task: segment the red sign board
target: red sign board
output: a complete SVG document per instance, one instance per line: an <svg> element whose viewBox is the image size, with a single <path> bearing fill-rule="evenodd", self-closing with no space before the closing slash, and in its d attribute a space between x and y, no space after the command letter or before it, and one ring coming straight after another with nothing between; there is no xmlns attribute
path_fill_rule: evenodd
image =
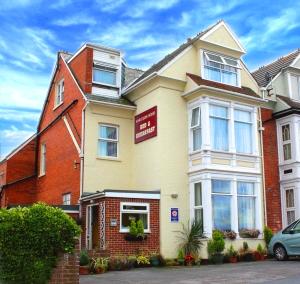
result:
<svg viewBox="0 0 300 284"><path fill-rule="evenodd" d="M151 138L157 136L157 106L151 108L136 116L135 117L135 142L136 144Z"/></svg>

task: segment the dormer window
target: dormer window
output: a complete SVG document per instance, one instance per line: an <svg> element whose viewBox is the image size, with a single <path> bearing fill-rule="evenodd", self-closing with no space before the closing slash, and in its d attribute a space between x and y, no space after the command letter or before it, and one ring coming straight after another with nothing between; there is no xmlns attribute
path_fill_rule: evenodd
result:
<svg viewBox="0 0 300 284"><path fill-rule="evenodd" d="M225 57L222 55L211 53L205 51L203 54L203 78L205 79L222 83L235 86L240 86L239 70L241 68L237 59Z"/></svg>
<svg viewBox="0 0 300 284"><path fill-rule="evenodd" d="M95 66L93 70L93 82L95 83L107 85L116 87L115 86L117 85L117 79L116 81L117 75L117 70L116 70L112 68L104 67L100 66L98 67Z"/></svg>
<svg viewBox="0 0 300 284"><path fill-rule="evenodd" d="M295 75L291 74L290 76L291 78L290 82L291 86L290 85L291 93L291 98L295 100L300 100L300 76Z"/></svg>
<svg viewBox="0 0 300 284"><path fill-rule="evenodd" d="M64 80L62 79L57 85L56 90L56 94L54 107L56 107L63 103L64 95Z"/></svg>

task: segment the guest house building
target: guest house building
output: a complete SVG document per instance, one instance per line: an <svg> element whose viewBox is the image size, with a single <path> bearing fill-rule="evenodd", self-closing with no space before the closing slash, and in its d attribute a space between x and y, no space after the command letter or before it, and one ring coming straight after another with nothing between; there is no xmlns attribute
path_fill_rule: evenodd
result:
<svg viewBox="0 0 300 284"><path fill-rule="evenodd" d="M259 86L243 62L242 57L246 52L237 37L225 22L220 21L186 42L144 72L127 66L121 51L93 44L84 44L75 54L59 53L35 139L36 191L35 199L27 202L44 201L50 204L78 206L83 230L81 245L86 248L104 250L112 254L130 254L138 250L160 251L165 257L175 257L177 253L177 231L194 219L202 222L205 235L211 237L213 229L232 230L237 233L236 248L240 247L244 239L238 234L243 230L259 230L260 234L257 239L247 240L250 246L255 247L262 238L262 232L265 221L261 113L261 107L266 101L261 95ZM147 239L140 242L132 242L125 239L131 219L143 221ZM205 258L205 247L202 253Z"/></svg>

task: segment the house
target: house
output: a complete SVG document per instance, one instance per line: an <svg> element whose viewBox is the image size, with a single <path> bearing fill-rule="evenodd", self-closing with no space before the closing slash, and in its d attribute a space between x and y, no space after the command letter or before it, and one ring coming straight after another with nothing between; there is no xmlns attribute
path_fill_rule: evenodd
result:
<svg viewBox="0 0 300 284"><path fill-rule="evenodd" d="M277 231L288 225L300 217L300 191L299 187L300 175L300 145L299 141L300 105L300 50L298 49L282 57L267 65L261 67L252 73L259 85L264 97L269 101L265 106L263 121L263 127L265 128L263 145L264 151L265 169L266 191L267 224L274 230Z"/></svg>
<svg viewBox="0 0 300 284"><path fill-rule="evenodd" d="M255 248L262 238L262 231L265 220L262 146L261 107L267 102L261 95L259 86L243 62L242 57L246 52L237 37L224 21L220 21L186 42L144 72L128 67L120 50L93 44L84 44L75 54L59 53L37 131L36 137L36 196L34 201L40 200L55 205L79 206L83 230L81 244L83 248L103 250L111 254L132 254L138 250L159 251L166 257L175 257L177 253L177 231L194 219L201 221L206 236L211 237L213 229L236 231L238 235L235 245L238 249L244 240L241 233L245 230L259 230L260 234L257 239L247 239L251 248ZM137 242L126 239L131 220L142 220L147 239ZM206 258L206 249L203 247L202 256Z"/></svg>

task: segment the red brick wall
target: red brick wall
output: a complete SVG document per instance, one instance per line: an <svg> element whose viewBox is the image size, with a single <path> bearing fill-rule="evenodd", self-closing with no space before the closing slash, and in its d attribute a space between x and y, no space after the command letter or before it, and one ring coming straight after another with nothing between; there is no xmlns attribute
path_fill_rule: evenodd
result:
<svg viewBox="0 0 300 284"><path fill-rule="evenodd" d="M81 87L84 91L86 93L91 93L92 83L92 79L93 57L93 49L89 47L87 47L80 52L70 63L70 67L74 72L75 73Z"/></svg>
<svg viewBox="0 0 300 284"><path fill-rule="evenodd" d="M272 118L272 110L266 109L262 109L262 120L264 129L263 134L264 168L266 196L267 225L275 232L282 229L281 197L280 191L279 174L279 168L277 139L276 120Z"/></svg>
<svg viewBox="0 0 300 284"><path fill-rule="evenodd" d="M6 176L7 162L6 160L2 160L4 161L0 162L0 187L6 183Z"/></svg>
<svg viewBox="0 0 300 284"><path fill-rule="evenodd" d="M159 251L160 247L159 215L160 210L159 206L159 200L138 199L120 198L105 198L101 199L95 200L95 203L101 202L105 201L105 240L106 248L107 252L111 255L117 255L121 254L126 255L134 254L138 251L150 252ZM123 238L127 233L120 233L120 202L133 202L150 203L150 229L151 233L147 234L147 239L143 241L127 241ZM82 207L82 230L83 228L82 237L82 247L86 247L86 229L86 206L90 202L85 202ZM117 219L117 227L111 227L110 225L110 219Z"/></svg>

